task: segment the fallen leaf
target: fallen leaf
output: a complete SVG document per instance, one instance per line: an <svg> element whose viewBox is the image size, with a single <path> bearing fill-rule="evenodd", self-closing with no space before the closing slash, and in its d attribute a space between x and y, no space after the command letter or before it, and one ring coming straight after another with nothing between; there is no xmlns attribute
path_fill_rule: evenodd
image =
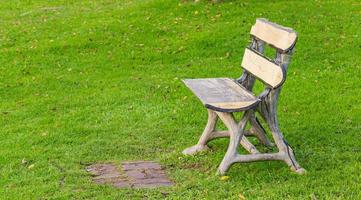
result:
<svg viewBox="0 0 361 200"><path fill-rule="evenodd" d="M24 158L23 158L21 162L24 166L28 161Z"/></svg>
<svg viewBox="0 0 361 200"><path fill-rule="evenodd" d="M231 177L227 176L221 176L220 179L222 181L226 181Z"/></svg>
<svg viewBox="0 0 361 200"><path fill-rule="evenodd" d="M247 199L242 195L244 194L239 194L239 198L242 200L243 200Z"/></svg>
<svg viewBox="0 0 361 200"><path fill-rule="evenodd" d="M227 52L225 56L225 58L229 58L230 56L230 52Z"/></svg>
<svg viewBox="0 0 361 200"><path fill-rule="evenodd" d="M35 168L33 167L36 165L32 164L28 166L28 170L29 169Z"/></svg>

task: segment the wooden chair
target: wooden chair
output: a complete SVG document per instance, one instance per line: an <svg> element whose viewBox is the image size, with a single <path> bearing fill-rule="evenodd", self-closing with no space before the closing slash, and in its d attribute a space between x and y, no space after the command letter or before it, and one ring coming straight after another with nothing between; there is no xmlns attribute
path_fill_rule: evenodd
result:
<svg viewBox="0 0 361 200"><path fill-rule="evenodd" d="M286 77L287 68L297 40L297 33L289 28L278 25L263 19L257 19L255 25L252 26L251 33L252 42L245 50L242 62L242 66L244 71L241 77L235 80L226 78L187 79L183 81L186 85L200 100L204 104L208 111L208 122L197 144L184 150L183 154L190 155L200 151L208 149L207 144L212 139L223 137L230 137L229 145L226 153L218 169L218 174L225 174L232 164L239 162L249 162L267 160L280 160L285 162L294 171L301 174L306 171L297 163L292 149L283 136L280 130L277 117L277 108L278 100L281 89ZM255 111L259 113L268 125L276 145L279 151L276 153L260 153L252 143L248 140L246 136L253 135L257 137L263 145L272 145L265 134L265 130L255 115ZM264 83L265 90L257 96L252 92L255 80L259 80ZM264 54L265 43L276 50L275 59L269 59ZM215 129L218 117L220 118L228 129L228 131L219 131ZM246 155L241 155L236 151L240 143L250 154ZM236 122L233 113L242 111L245 112L239 123ZM249 121L251 129L247 132L245 129Z"/></svg>

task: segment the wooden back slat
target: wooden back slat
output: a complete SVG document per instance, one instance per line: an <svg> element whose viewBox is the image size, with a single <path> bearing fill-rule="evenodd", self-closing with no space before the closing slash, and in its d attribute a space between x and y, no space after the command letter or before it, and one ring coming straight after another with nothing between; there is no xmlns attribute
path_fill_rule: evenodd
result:
<svg viewBox="0 0 361 200"><path fill-rule="evenodd" d="M281 66L280 66L260 55L254 51L248 48L246 48L243 58L242 62L242 66L245 70L249 72L258 78L265 83L269 85L274 88L275 88L282 84L285 78L285 74Z"/></svg>
<svg viewBox="0 0 361 200"><path fill-rule="evenodd" d="M281 26L277 24L270 22L267 20L262 18L258 18L260 19L257 19L255 25L253 25L251 31L251 35L252 35L261 40L283 51L286 51L290 49L295 45L297 38L297 34L293 29L286 27Z"/></svg>

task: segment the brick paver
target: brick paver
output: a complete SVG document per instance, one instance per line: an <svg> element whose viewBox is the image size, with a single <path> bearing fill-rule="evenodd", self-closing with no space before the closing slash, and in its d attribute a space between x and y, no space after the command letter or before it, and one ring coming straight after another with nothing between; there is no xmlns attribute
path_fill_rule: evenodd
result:
<svg viewBox="0 0 361 200"><path fill-rule="evenodd" d="M119 188L124 188L128 187L135 188L152 188L165 186L169 186L174 185L167 177L165 172L159 164L151 161L133 161L131 162L123 162L120 167L113 163L102 163L90 165L86 169L93 177L92 179L94 183L101 184L105 184L112 185Z"/></svg>

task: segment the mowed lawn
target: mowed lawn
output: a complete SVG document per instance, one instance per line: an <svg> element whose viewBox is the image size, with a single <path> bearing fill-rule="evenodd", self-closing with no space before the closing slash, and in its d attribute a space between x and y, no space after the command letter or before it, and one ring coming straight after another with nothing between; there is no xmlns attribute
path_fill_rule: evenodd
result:
<svg viewBox="0 0 361 200"><path fill-rule="evenodd" d="M206 1L199 2L172 0L124 0L30 1L13 0L0 2L0 199L239 199L240 193L247 199L361 199L361 3L357 1L225 1L216 5ZM279 110L280 125L285 136L294 149L299 163L307 170L307 174L302 176L292 173L282 161L236 164L229 171L229 180L223 182L216 174L216 170L227 148L228 138L210 142L211 151L192 157L182 156L181 150L195 144L205 125L207 113L201 104L181 82L182 78L216 77L239 77L242 73L240 63L243 52L249 41L249 30L259 16L292 28L298 32L299 38L296 49L280 99ZM152 189L121 189L91 184L91 178L84 169L88 164L96 162L120 162L127 160L154 160L162 164L175 185L171 187Z"/></svg>

